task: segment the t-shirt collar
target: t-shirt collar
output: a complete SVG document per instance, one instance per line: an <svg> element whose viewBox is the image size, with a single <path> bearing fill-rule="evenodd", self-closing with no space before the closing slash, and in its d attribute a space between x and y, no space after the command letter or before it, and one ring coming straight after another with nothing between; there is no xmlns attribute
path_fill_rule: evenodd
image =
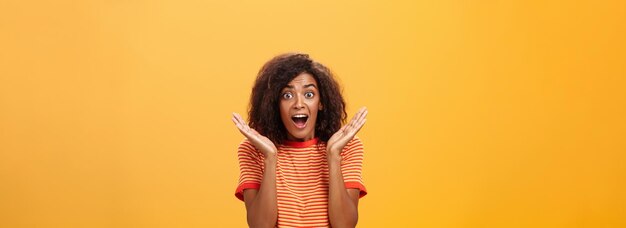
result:
<svg viewBox="0 0 626 228"><path fill-rule="evenodd" d="M283 143L286 146L294 147L299 148L304 148L318 143L318 139L316 136L315 138L305 141L294 141L284 140Z"/></svg>

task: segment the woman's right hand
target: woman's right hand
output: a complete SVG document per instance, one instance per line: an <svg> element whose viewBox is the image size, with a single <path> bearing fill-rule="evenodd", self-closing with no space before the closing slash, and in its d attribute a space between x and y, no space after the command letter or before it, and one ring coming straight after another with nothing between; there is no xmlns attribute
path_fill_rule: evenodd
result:
<svg viewBox="0 0 626 228"><path fill-rule="evenodd" d="M272 157L276 156L278 150L272 141L266 137L260 134L255 130L249 127L249 126L238 113L233 113L232 121L233 121L241 133L258 149L264 154L265 158Z"/></svg>

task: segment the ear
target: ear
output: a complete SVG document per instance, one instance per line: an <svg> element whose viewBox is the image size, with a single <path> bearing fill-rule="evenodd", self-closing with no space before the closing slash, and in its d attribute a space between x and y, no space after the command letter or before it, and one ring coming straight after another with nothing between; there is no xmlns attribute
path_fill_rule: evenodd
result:
<svg viewBox="0 0 626 228"><path fill-rule="evenodd" d="M320 103L318 109L319 110L321 110L319 111L323 110L323 105L324 104Z"/></svg>

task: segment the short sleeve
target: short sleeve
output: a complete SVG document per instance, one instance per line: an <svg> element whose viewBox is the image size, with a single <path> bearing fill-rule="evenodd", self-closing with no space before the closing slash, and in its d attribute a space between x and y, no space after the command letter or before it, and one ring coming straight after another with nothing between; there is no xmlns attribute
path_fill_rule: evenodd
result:
<svg viewBox="0 0 626 228"><path fill-rule="evenodd" d="M363 144L358 137L355 137L345 146L341 154L342 156L341 168L346 189L359 189L360 191L359 197L361 198L367 194L367 191L363 182L362 177L362 170L364 154Z"/></svg>
<svg viewBox="0 0 626 228"><path fill-rule="evenodd" d="M259 189L262 178L264 168L263 163L262 156L260 156L259 151L246 139L240 143L237 151L240 170L238 185L235 192L235 196L239 199L243 201L243 191L246 189Z"/></svg>

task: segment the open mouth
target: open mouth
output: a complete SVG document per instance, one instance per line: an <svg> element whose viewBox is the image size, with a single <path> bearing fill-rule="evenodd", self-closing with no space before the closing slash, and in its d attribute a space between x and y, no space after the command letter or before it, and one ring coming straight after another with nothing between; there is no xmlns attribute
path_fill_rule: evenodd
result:
<svg viewBox="0 0 626 228"><path fill-rule="evenodd" d="M304 114L297 114L292 116L292 119L294 123L297 128L301 129L305 127L308 119L308 115Z"/></svg>

